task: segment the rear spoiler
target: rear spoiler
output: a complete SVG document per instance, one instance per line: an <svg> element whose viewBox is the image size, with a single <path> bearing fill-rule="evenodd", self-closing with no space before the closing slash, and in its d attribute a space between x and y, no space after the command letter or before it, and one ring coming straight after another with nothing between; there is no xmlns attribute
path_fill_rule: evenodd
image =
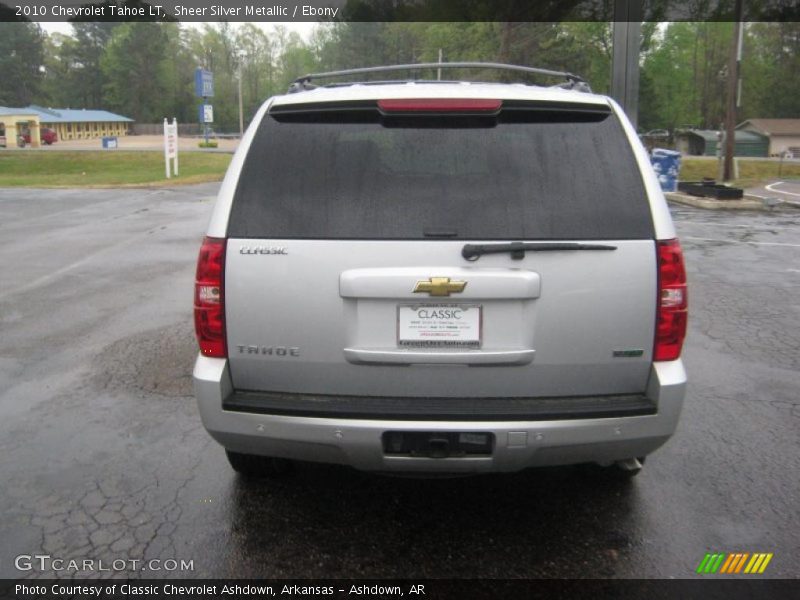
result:
<svg viewBox="0 0 800 600"><path fill-rule="evenodd" d="M315 88L311 81L357 75L402 71L437 70L437 80L421 80L429 83L452 83L453 81L441 82L441 69L490 69L563 78L567 81L556 85L560 87L590 93L591 89L587 82L581 77L568 72L526 66L489 62L438 62L434 63L421 63L368 67L304 75L298 78L290 85L288 93L294 93ZM332 86L341 86L359 84L370 84L375 85L395 83L401 83L420 80L415 78L408 78L403 80L383 81L352 81L330 84Z"/></svg>

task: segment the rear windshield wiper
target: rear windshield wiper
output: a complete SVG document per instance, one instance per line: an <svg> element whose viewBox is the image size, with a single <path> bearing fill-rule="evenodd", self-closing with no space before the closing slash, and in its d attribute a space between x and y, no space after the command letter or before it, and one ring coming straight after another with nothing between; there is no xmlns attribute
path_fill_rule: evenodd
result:
<svg viewBox="0 0 800 600"><path fill-rule="evenodd" d="M512 242L503 244L466 244L462 249L462 255L466 260L475 261L483 254L502 253L511 252L511 259L518 260L523 259L527 251L539 252L544 251L568 251L617 250L616 246L601 244L569 243L557 242L526 243L520 242Z"/></svg>

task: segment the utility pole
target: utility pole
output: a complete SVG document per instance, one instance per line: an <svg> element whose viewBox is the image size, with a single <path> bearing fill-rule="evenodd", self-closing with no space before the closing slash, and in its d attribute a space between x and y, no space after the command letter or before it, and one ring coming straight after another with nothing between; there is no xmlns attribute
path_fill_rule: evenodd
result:
<svg viewBox="0 0 800 600"><path fill-rule="evenodd" d="M638 125L639 85L639 63L641 43L641 23L643 16L642 2L625 0L615 0L612 27L612 56L611 95L621 106L634 126Z"/></svg>
<svg viewBox="0 0 800 600"><path fill-rule="evenodd" d="M239 115L239 123L240 137L244 136L243 135L243 110L242 87L242 76L243 70L242 68L245 56L243 52L239 53L238 76L238 93Z"/></svg>
<svg viewBox="0 0 800 600"><path fill-rule="evenodd" d="M743 35L742 18L743 0L735 0L735 14L734 33L731 45L729 65L727 99L726 126L724 168L723 180L728 181L733 180L733 173L735 146L735 130L737 118L737 111L740 105L741 97L740 69L741 65Z"/></svg>

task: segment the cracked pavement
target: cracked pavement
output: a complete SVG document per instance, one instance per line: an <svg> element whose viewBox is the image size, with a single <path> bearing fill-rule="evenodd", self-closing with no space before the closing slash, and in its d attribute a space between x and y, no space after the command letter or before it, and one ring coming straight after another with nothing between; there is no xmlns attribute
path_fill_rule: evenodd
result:
<svg viewBox="0 0 800 600"><path fill-rule="evenodd" d="M228 467L221 448L203 431L191 392L191 368L195 352L191 308L194 262L218 184L151 190L0 190L0 257L4 266L0 307L0 577L51 577L49 570L16 571L13 558L21 554L48 554L55 558L113 561L194 560L194 571L128 569L58 574L66 577L690 577L706 551L775 552L766 576L796 578L800 543L800 452L800 211L785 209L771 213L707 212L687 207L672 207L686 256L690 288L690 330L684 354L691 385L679 430L671 442L648 459L646 467L631 485L618 485L583 467L533 470L511 475L429 480L387 478L332 466L300 465L288 479L244 482Z"/></svg>

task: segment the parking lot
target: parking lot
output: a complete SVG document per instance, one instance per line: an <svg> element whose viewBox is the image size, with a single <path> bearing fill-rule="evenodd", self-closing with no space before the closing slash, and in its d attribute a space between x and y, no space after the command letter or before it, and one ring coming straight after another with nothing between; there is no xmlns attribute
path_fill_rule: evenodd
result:
<svg viewBox="0 0 800 600"><path fill-rule="evenodd" d="M229 468L221 448L203 431L191 393L191 366L196 351L192 325L192 285L196 255L218 184L151 190L0 190L0 257L4 274L0 297L0 553L0 577L41 577L49 571L15 569L16 556L42 554L69 559L162 561L120 570L127 577L691 577L706 552L774 552L766 577L796 577L800 545L800 452L800 210L788 208L770 213L708 211L672 207L689 270L690 328L684 353L690 384L680 428L670 443L649 458L644 470L630 485L613 483L587 467L544 469L509 475L450 479L403 479L370 475L339 467L301 464L288 479L246 483ZM193 561L191 568L170 570L168 560Z"/></svg>
<svg viewBox="0 0 800 600"><path fill-rule="evenodd" d="M128 151L153 151L164 152L164 139L162 135L126 135L117 138L117 149ZM95 151L103 149L102 138L91 138L93 139L59 140L51 145L43 145L37 150L50 152L67 151ZM201 135L195 136L182 136L178 138L178 147L180 152L199 151L199 143L204 140ZM222 137L210 136L218 144L217 148L212 150L229 153L234 152L239 142L238 138L230 137ZM38 151L28 146L24 151ZM213 151L205 148L204 152Z"/></svg>

